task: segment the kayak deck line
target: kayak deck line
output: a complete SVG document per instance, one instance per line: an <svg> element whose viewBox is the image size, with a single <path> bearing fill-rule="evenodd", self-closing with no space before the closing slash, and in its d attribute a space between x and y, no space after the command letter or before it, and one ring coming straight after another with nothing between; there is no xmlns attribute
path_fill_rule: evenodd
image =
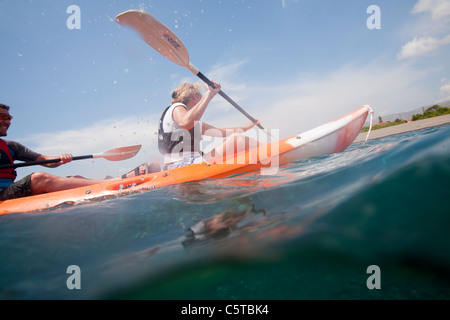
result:
<svg viewBox="0 0 450 320"><path fill-rule="evenodd" d="M207 179L215 179L230 176L235 174L256 172L260 170L262 174L274 174L278 171L278 167L299 160L341 152L347 148L355 140L366 120L370 107L365 105L345 116L300 134L258 146L249 150L238 153L230 161L222 163L218 162L205 162L174 169L123 179L114 179L94 185L27 197L0 201L0 215L18 212L38 212L49 209L81 204L95 200L109 199L135 193L152 190L166 186Z"/></svg>

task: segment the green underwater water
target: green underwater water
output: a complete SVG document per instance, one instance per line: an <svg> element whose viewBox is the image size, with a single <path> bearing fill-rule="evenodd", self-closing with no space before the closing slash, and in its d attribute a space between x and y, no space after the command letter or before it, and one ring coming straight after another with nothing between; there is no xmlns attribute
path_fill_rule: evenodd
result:
<svg viewBox="0 0 450 320"><path fill-rule="evenodd" d="M217 180L210 180L169 187L116 199L34 214L17 214L0 217L0 298L13 300L34 299L128 299L175 300L444 300L450 299L450 204L450 126L443 126L352 145L343 153L297 162L282 168L275 176L243 175ZM81 271L81 290L70 290L65 283L70 275L65 271L69 265L78 265ZM367 283L372 274L366 270L372 265L379 266L379 289L369 289Z"/></svg>

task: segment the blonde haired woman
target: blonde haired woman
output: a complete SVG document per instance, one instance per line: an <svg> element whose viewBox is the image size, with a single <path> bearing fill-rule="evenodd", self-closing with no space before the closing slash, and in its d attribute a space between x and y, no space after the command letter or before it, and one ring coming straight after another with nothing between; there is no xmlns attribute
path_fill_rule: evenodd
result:
<svg viewBox="0 0 450 320"><path fill-rule="evenodd" d="M158 145L160 151L164 156L164 168L171 169L181 167L192 164L210 161L220 162L226 160L226 150L233 150L233 155L227 155L232 158L235 152L243 150L250 145L250 139L240 134L254 127L259 121L255 123L251 122L244 126L233 128L218 128L200 121L209 103L221 89L220 83L213 82L216 87L213 88L205 84L206 92L203 96L200 84L190 83L182 83L172 94L172 103L169 107L165 109L160 121ZM205 155L201 150L200 145L203 135L226 138L224 142Z"/></svg>

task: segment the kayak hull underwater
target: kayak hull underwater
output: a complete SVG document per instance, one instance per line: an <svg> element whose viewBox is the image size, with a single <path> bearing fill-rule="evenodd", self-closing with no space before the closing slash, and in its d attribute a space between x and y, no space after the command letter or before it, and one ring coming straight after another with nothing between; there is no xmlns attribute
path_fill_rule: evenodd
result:
<svg viewBox="0 0 450 320"><path fill-rule="evenodd" d="M117 179L94 185L22 198L7 200L0 202L0 215L18 212L33 212L70 205L77 204L92 200L106 199L127 194L156 189L165 186L212 178L220 178L239 173L256 171L260 170L262 174L268 174L275 173L279 166L300 160L341 152L353 143L362 128L371 109L369 106L364 106L343 117L300 134L254 148L236 155L232 160L224 163L207 163L195 164L180 168L123 179Z"/></svg>

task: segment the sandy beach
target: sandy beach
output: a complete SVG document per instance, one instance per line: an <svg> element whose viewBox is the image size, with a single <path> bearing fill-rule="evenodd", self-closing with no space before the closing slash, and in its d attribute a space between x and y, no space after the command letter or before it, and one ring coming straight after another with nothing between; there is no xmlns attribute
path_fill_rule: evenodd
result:
<svg viewBox="0 0 450 320"><path fill-rule="evenodd" d="M368 140L372 140L402 133L419 130L432 127L448 124L450 124L450 114L446 114L448 115L439 116L431 118L410 122L381 129L373 130L370 133ZM358 135L354 142L361 142L365 140L367 135L367 131Z"/></svg>

